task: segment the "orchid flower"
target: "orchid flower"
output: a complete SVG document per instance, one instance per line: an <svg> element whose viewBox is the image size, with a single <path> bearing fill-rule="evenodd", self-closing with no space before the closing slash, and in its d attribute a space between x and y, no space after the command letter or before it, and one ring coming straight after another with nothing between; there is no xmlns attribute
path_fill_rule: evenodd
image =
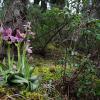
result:
<svg viewBox="0 0 100 100"><path fill-rule="evenodd" d="M3 36L3 40L8 41L15 42L16 41L15 37L11 35L12 33L12 29L10 28L8 28L3 31L3 35L1 36Z"/></svg>
<svg viewBox="0 0 100 100"><path fill-rule="evenodd" d="M31 29L31 22L27 22L27 24L25 25L23 25L25 29L28 29L26 30Z"/></svg>
<svg viewBox="0 0 100 100"><path fill-rule="evenodd" d="M12 36L13 33L11 28L8 28L4 30L3 33L3 40L12 42L12 43L17 42L21 42L25 39L21 36L21 33L19 29L16 30L17 33L16 36Z"/></svg>
<svg viewBox="0 0 100 100"><path fill-rule="evenodd" d="M15 37L17 42L22 42L24 39L23 38Z"/></svg>
<svg viewBox="0 0 100 100"><path fill-rule="evenodd" d="M24 33L22 33L20 34L22 38L26 38L26 34Z"/></svg>
<svg viewBox="0 0 100 100"><path fill-rule="evenodd" d="M4 31L2 22L0 20L0 33L4 33L2 32Z"/></svg>
<svg viewBox="0 0 100 100"><path fill-rule="evenodd" d="M32 33L31 32L31 22L27 22L27 24L25 25L23 25L25 30L27 33L28 34Z"/></svg>
<svg viewBox="0 0 100 100"><path fill-rule="evenodd" d="M30 54L32 54L32 47L28 47L30 48L27 48L27 52Z"/></svg>
<svg viewBox="0 0 100 100"><path fill-rule="evenodd" d="M11 28L7 28L6 30L5 28L3 35L10 36L12 33L12 29Z"/></svg>
<svg viewBox="0 0 100 100"><path fill-rule="evenodd" d="M4 30L2 26L0 28L0 33L3 33Z"/></svg>
<svg viewBox="0 0 100 100"><path fill-rule="evenodd" d="M27 40L26 45L26 50L30 55L32 52L32 47L30 47L31 43L30 45L30 40Z"/></svg>
<svg viewBox="0 0 100 100"><path fill-rule="evenodd" d="M16 37L15 35L16 39L17 42L22 42L24 40L24 36L23 38L19 29L17 29L16 32Z"/></svg>

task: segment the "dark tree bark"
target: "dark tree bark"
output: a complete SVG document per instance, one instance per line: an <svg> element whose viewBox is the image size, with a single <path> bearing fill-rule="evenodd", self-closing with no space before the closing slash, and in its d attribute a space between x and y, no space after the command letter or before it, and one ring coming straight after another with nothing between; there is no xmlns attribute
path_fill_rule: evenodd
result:
<svg viewBox="0 0 100 100"><path fill-rule="evenodd" d="M54 4L61 8L63 8L65 4L65 0L50 0L51 4Z"/></svg>
<svg viewBox="0 0 100 100"><path fill-rule="evenodd" d="M27 10L27 8L28 0L21 0L21 2L23 6L23 11L20 13L23 15L21 15L23 18L23 20L26 20Z"/></svg>
<svg viewBox="0 0 100 100"><path fill-rule="evenodd" d="M6 9L6 11L4 21L4 26L6 27L19 28L23 30L23 27L22 27L26 20L27 10L27 8L28 0L9 0L9 3L8 0L4 0L4 5Z"/></svg>
<svg viewBox="0 0 100 100"><path fill-rule="evenodd" d="M43 12L47 10L47 4L46 0L41 0L41 7Z"/></svg>
<svg viewBox="0 0 100 100"><path fill-rule="evenodd" d="M43 12L47 10L47 0L39 0L34 0L34 5L39 5L39 2L41 1L41 8Z"/></svg>
<svg viewBox="0 0 100 100"><path fill-rule="evenodd" d="M34 0L34 4L38 5L40 1L41 0Z"/></svg>
<svg viewBox="0 0 100 100"><path fill-rule="evenodd" d="M96 0L96 5L95 3L96 10L95 17L99 19L100 19L100 0Z"/></svg>

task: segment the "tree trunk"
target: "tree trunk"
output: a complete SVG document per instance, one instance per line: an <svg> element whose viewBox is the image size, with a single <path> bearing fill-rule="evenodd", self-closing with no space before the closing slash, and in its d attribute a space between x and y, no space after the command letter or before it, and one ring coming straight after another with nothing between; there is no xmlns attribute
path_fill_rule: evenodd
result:
<svg viewBox="0 0 100 100"><path fill-rule="evenodd" d="M40 0L34 0L34 4L37 5L39 4Z"/></svg>
<svg viewBox="0 0 100 100"><path fill-rule="evenodd" d="M6 7L7 5L6 10L4 21L4 26L7 27L12 27L13 29L18 28L22 30L24 28L22 27L26 20L27 10L27 5L28 1L26 0L10 0L8 3L7 0L4 0L5 5Z"/></svg>
<svg viewBox="0 0 100 100"><path fill-rule="evenodd" d="M100 19L100 0L96 0L96 1L95 8L96 6L95 18Z"/></svg>

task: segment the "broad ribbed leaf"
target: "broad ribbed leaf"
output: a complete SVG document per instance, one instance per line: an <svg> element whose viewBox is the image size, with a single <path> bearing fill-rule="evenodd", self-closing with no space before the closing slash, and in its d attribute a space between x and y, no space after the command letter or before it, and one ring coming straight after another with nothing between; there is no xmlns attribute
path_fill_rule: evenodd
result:
<svg viewBox="0 0 100 100"><path fill-rule="evenodd" d="M38 78L37 76L33 76L29 79L31 82L34 82L39 79Z"/></svg>
<svg viewBox="0 0 100 100"><path fill-rule="evenodd" d="M25 78L15 75L15 79L12 80L13 83L17 83L21 84L26 83L28 84L28 80L25 79Z"/></svg>
<svg viewBox="0 0 100 100"><path fill-rule="evenodd" d="M39 85L39 81L36 81L36 83L34 82L29 82L29 89L32 91L36 89L36 87L37 89Z"/></svg>

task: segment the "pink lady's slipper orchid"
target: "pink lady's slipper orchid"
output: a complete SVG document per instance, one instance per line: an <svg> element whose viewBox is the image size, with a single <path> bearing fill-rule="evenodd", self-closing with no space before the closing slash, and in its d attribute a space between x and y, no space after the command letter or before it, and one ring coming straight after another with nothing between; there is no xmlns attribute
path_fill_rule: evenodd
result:
<svg viewBox="0 0 100 100"><path fill-rule="evenodd" d="M4 30L2 36L3 36L3 40L8 41L15 42L15 40L16 40L14 36L12 36L12 29L10 28L8 28Z"/></svg>
<svg viewBox="0 0 100 100"><path fill-rule="evenodd" d="M16 29L16 37L15 35L16 39L17 42L21 42L25 39L21 36L21 33L19 29Z"/></svg>
<svg viewBox="0 0 100 100"><path fill-rule="evenodd" d="M12 29L10 28L8 28L4 30L3 33L3 40L13 42L11 43L18 42L22 42L24 38L20 35L21 33L19 29L16 29L16 35L14 37L13 34Z"/></svg>
<svg viewBox="0 0 100 100"><path fill-rule="evenodd" d="M19 42L21 42L25 39L21 38L16 37L16 41Z"/></svg>
<svg viewBox="0 0 100 100"><path fill-rule="evenodd" d="M8 29L4 29L3 34L3 36L11 36L12 32L12 29L10 28L6 28Z"/></svg>
<svg viewBox="0 0 100 100"><path fill-rule="evenodd" d="M17 39L13 36L3 36L3 40L13 42L17 41L15 40Z"/></svg>

